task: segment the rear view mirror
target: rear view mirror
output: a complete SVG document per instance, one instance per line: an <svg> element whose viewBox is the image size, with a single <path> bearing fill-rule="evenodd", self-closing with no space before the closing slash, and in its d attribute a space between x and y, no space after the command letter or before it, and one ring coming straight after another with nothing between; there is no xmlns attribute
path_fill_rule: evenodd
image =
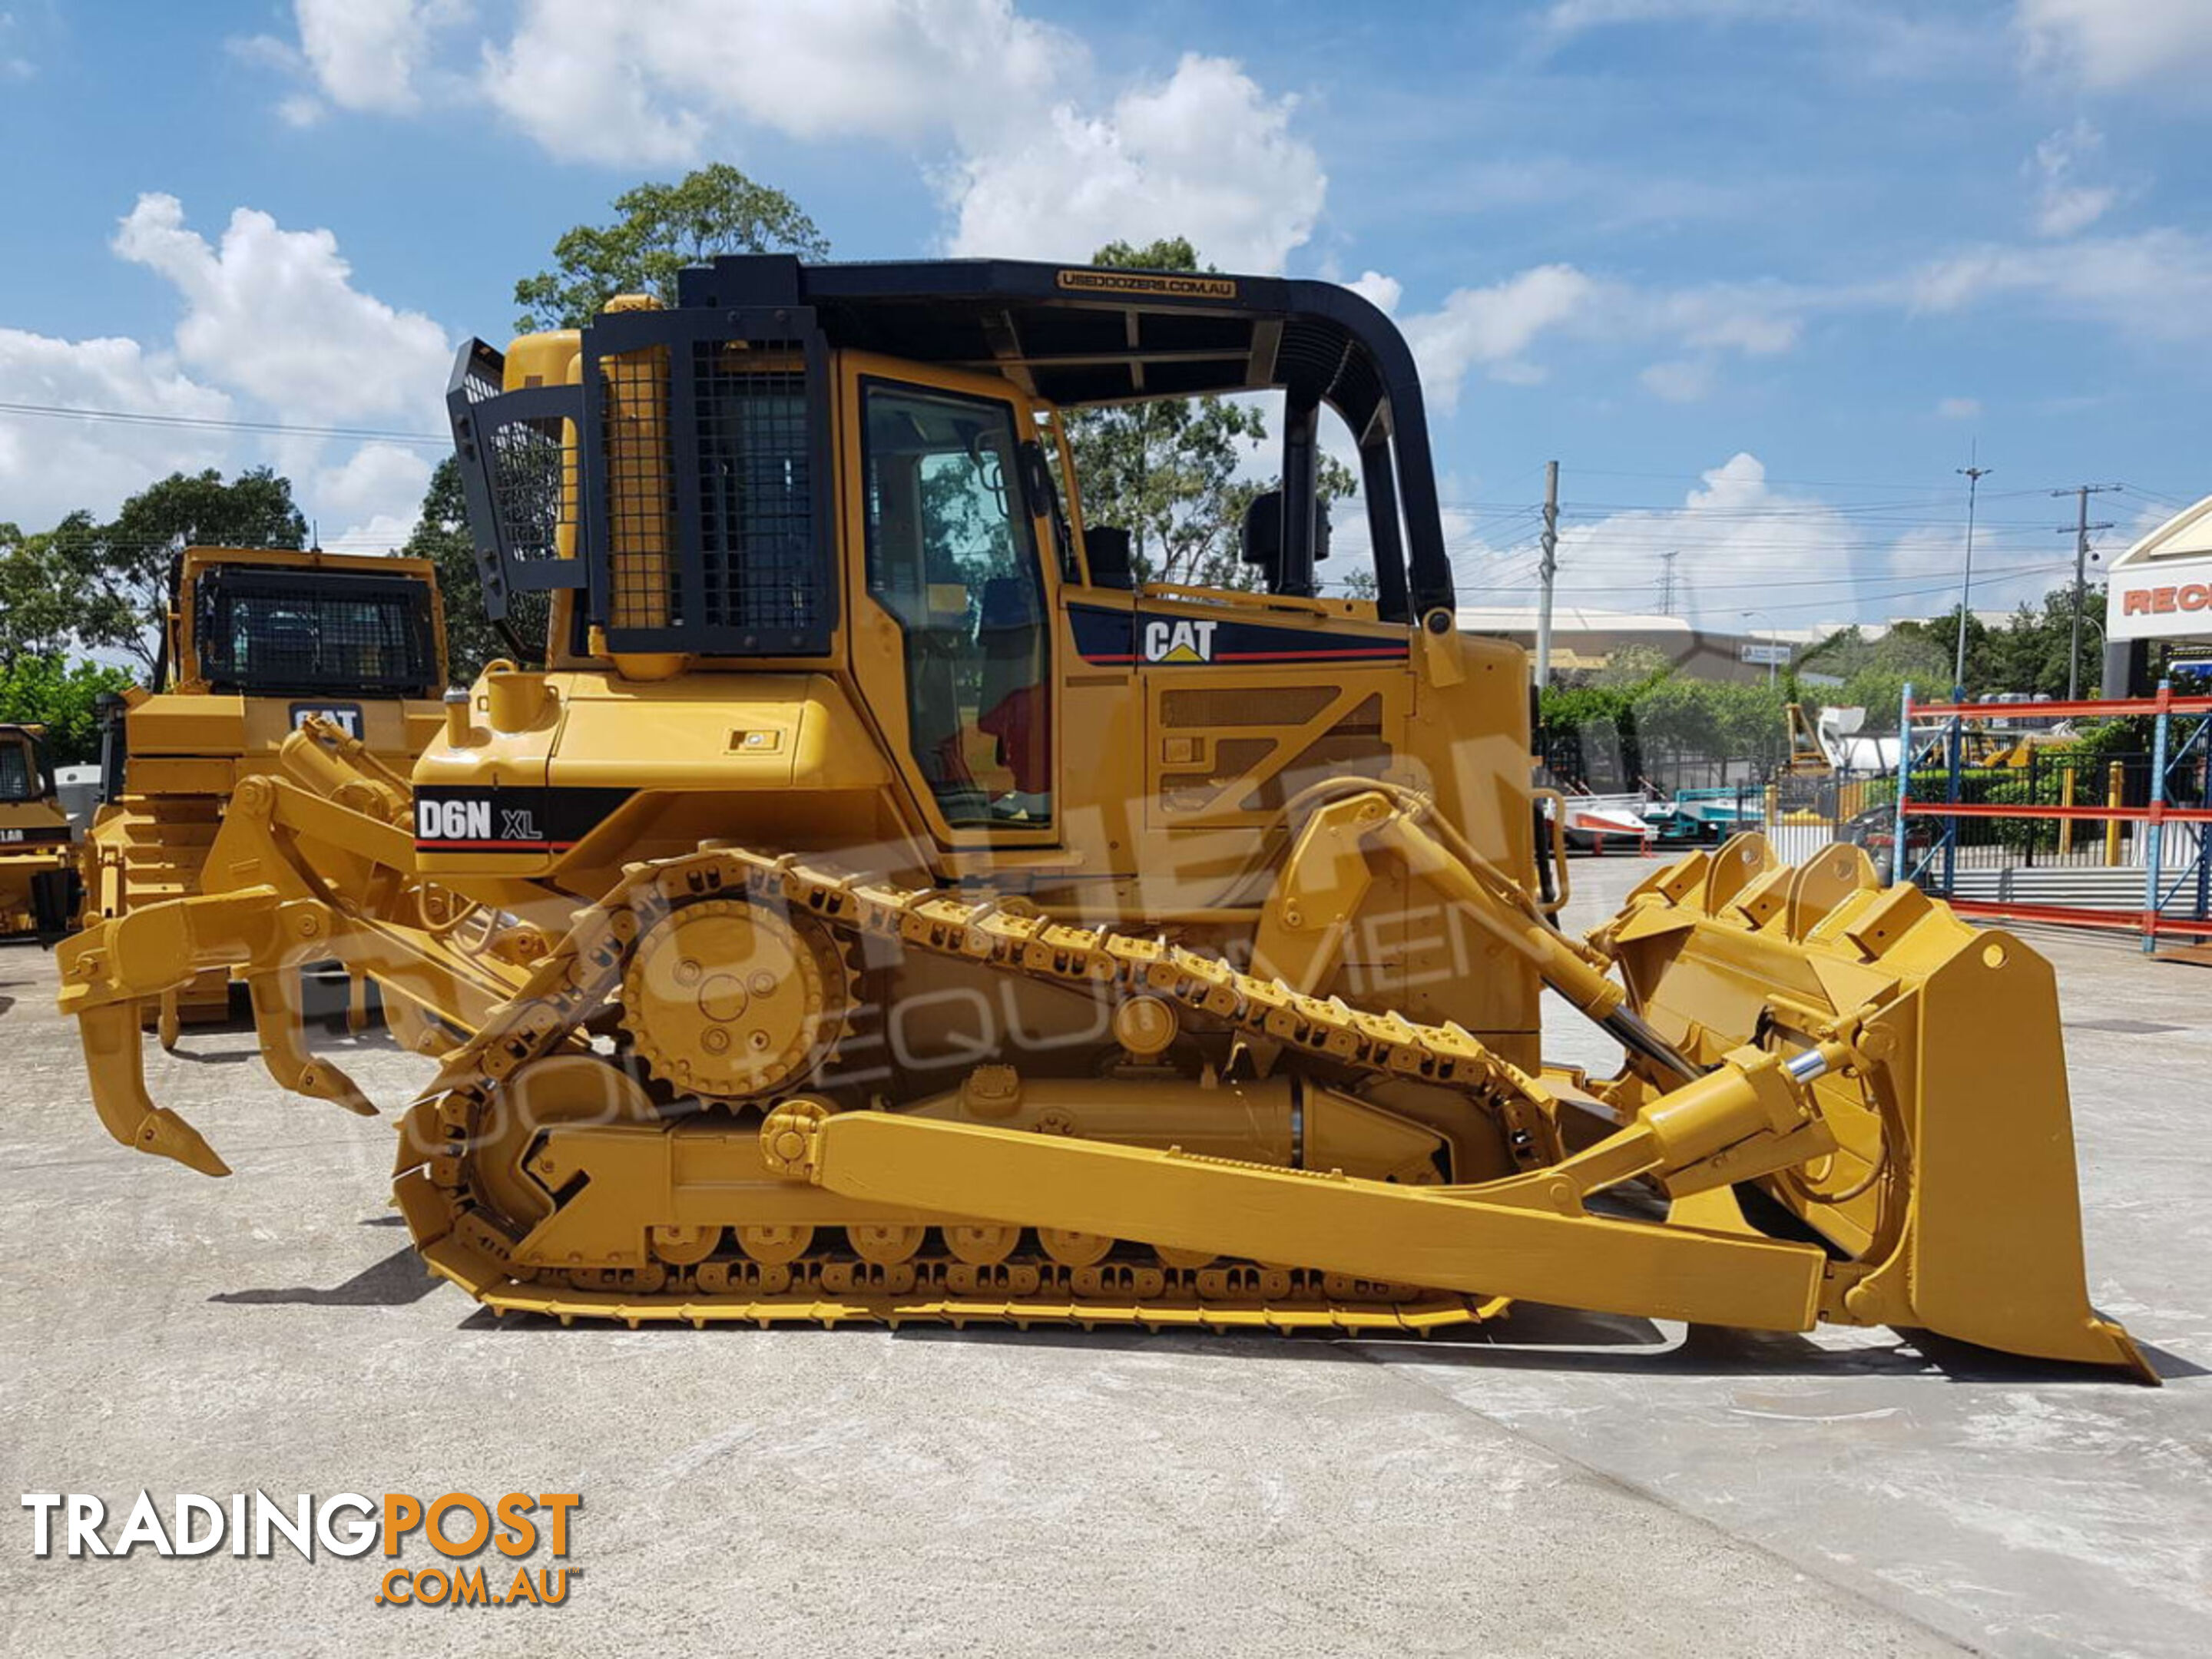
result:
<svg viewBox="0 0 2212 1659"><path fill-rule="evenodd" d="M1085 528L1084 539L1091 583L1095 587L1127 590L1133 586L1131 532L1125 527L1096 525Z"/></svg>
<svg viewBox="0 0 2212 1659"><path fill-rule="evenodd" d="M1279 487L1255 496L1245 510L1242 531L1240 556L1243 563L1261 568L1268 584L1273 586L1281 562L1283 492Z"/></svg>
<svg viewBox="0 0 2212 1659"><path fill-rule="evenodd" d="M1281 568L1284 542L1284 491L1279 487L1255 496L1246 508L1242 532L1241 560L1244 564L1260 567L1272 587ZM1331 526L1328 501L1316 501L1314 558L1317 562L1329 556Z"/></svg>

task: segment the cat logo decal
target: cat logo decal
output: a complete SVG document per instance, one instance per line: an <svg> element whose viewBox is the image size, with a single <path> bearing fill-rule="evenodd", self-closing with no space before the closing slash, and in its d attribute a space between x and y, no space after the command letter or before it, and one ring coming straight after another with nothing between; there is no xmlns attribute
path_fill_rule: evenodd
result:
<svg viewBox="0 0 2212 1659"><path fill-rule="evenodd" d="M1143 629L1144 660L1150 663L1200 663L1213 661L1213 639L1218 623L1210 621L1156 619L1147 620Z"/></svg>

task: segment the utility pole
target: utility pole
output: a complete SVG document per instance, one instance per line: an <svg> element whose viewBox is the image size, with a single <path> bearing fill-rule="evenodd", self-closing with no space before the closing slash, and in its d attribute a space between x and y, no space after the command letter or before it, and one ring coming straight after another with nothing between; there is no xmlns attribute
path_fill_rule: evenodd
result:
<svg viewBox="0 0 2212 1659"><path fill-rule="evenodd" d="M1674 565L1679 555L1679 550L1671 550L1662 555L1662 572L1660 592L1659 609L1661 615L1674 616L1675 608Z"/></svg>
<svg viewBox="0 0 2212 1659"><path fill-rule="evenodd" d="M1536 638L1535 683L1540 690L1548 686L1552 638L1554 580L1557 568L1557 543L1559 463L1553 459L1547 464L1546 490L1541 540L1540 592Z"/></svg>
<svg viewBox="0 0 2212 1659"><path fill-rule="evenodd" d="M1969 508L1966 535L1965 562L1958 625L1954 693L1956 697L1965 696L1964 672L1968 626L1977 495L1979 478L1995 471L1978 465L1978 459L1970 453L1970 467L1954 470L1969 479Z"/></svg>
<svg viewBox="0 0 2212 1659"><path fill-rule="evenodd" d="M2110 520L2093 525L2087 520L2087 501L2090 495L2118 490L2121 485L2081 485L2071 491L2062 489L2050 492L2054 498L2071 494L2077 497L2077 521L2071 532L2077 538L2069 662L2067 700L2072 702L2079 698L2081 632L2085 604L2086 564L2090 556L2088 540L2090 532L2115 527ZM2063 528L2058 533L2069 533Z"/></svg>
<svg viewBox="0 0 2212 1659"><path fill-rule="evenodd" d="M1770 638L1766 643L1767 666L1769 671L1767 684L1770 690L1773 690L1777 683L1776 663L1774 652L1781 643L1771 626L1771 619L1764 611L1757 610L1746 610L1739 612L1740 617L1766 624Z"/></svg>

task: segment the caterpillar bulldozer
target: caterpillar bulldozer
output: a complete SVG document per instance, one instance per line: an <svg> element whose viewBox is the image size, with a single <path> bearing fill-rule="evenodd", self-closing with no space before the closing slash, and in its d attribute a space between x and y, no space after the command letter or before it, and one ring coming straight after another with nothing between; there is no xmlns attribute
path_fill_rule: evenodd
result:
<svg viewBox="0 0 2212 1659"><path fill-rule="evenodd" d="M1768 1331L1884 1323L2156 1379L2124 1331L2089 1306L2053 975L2016 939L1971 927L1844 846L1792 869L1753 835L1657 870L1588 939L1559 929L1567 866L1535 809L1528 659L1514 644L1460 632L1416 366L1394 325L1349 290L1316 282L991 262L821 264L754 255L684 270L671 304L625 296L583 328L463 349L447 398L490 610L550 594L544 668L499 662L445 701L443 729L404 778L331 725L311 720L231 799L196 893L104 920L64 948L62 1006L79 1019L95 1107L120 1143L222 1176L218 1152L145 1088L138 1009L204 971L244 975L270 1071L290 1091L373 1110L329 1054L307 1051L286 969L331 957L379 982L397 1032L438 1067L400 1121L394 1197L428 1267L499 1312L625 1322L990 1322L1421 1333L1498 1316L1516 1300ZM1246 514L1240 551L1252 590L1148 582L1127 530L1085 523L1068 416L1136 399L1279 393L1282 481ZM1325 409L1357 453L1372 599L1324 597L1316 571L1331 538L1316 481ZM1544 1063L1539 1000L1554 994L1620 1044L1614 1076Z"/></svg>
<svg viewBox="0 0 2212 1659"><path fill-rule="evenodd" d="M334 723L382 765L403 772L440 729L446 667L443 614L434 568L428 560L337 555L313 550L189 547L172 561L167 614L150 688L131 687L105 712L100 805L72 872L49 878L47 932L57 934L201 890L204 870L228 804L247 779L276 774L283 740L310 717ZM157 1000L163 1042L173 1045L179 1024L224 1019L229 1008L230 974L217 965Z"/></svg>
<svg viewBox="0 0 2212 1659"><path fill-rule="evenodd" d="M70 823L59 801L53 773L44 743L45 727L36 725L0 724L0 939L29 934L36 931L33 890L40 879L67 869L72 855Z"/></svg>

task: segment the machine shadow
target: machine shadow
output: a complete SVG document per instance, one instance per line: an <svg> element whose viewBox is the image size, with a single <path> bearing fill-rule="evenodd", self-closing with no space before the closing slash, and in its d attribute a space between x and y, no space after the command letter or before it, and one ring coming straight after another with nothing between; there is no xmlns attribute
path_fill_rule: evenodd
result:
<svg viewBox="0 0 2212 1659"><path fill-rule="evenodd" d="M1426 1337L1320 1332L1207 1331L1037 1325L1027 1328L979 1323L960 1328L915 1322L888 1331L877 1321L856 1319L830 1327L793 1324L767 1333L779 1338L854 1339L889 1334L894 1341L1079 1351L1104 1354L1212 1352L1230 1361L1443 1364L1473 1370L1686 1377L1922 1377L1956 1383L2017 1387L2117 1383L2126 1379L2109 1367L2016 1357L1918 1330L1898 1331L1890 1343L1845 1348L1826 1347L1801 1334L1690 1325L1677 1336L1647 1319L1524 1304L1493 1324L1448 1328ZM459 1323L459 1329L585 1333L611 1328L604 1322L580 1320L570 1327L549 1316L495 1313L479 1307ZM2138 1343L2163 1379L2212 1374L2178 1355ZM686 1324L647 1324L635 1334L659 1334L670 1341L699 1334ZM749 1329L736 1322L709 1329Z"/></svg>
<svg viewBox="0 0 2212 1659"><path fill-rule="evenodd" d="M420 1302L439 1288L442 1282L429 1273L410 1244L401 1248L341 1284L330 1288L301 1287L239 1290L210 1296L210 1303L239 1305L399 1306Z"/></svg>
<svg viewBox="0 0 2212 1659"><path fill-rule="evenodd" d="M216 1066L241 1065L258 1061L262 1057L258 1047L242 1048L203 1048L185 1047L181 1045L169 1053L173 1058L194 1065Z"/></svg>

